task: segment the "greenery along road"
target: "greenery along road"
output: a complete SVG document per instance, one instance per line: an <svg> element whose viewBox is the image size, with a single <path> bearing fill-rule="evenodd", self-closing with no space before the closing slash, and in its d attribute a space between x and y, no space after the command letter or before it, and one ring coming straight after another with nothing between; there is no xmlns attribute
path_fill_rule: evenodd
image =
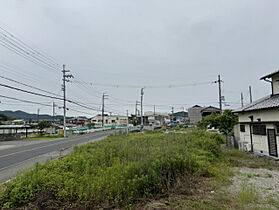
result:
<svg viewBox="0 0 279 210"><path fill-rule="evenodd" d="M8 183L1 186L0 195L0 202L3 207L15 207L25 205L34 205L33 202L41 196L48 197L63 206L66 202L72 205L77 205L93 207L107 205L120 207L133 205L138 199L147 198L153 198L160 194L165 194L178 184L178 180L184 179L189 180L194 176L214 176L218 171L218 167L222 162L220 145L224 140L221 135L206 133L202 131L195 131L188 134L165 134L160 131L146 134L136 134L128 136L124 135L111 136L102 141L88 144L83 146L75 147L74 152L62 159L52 161L42 165L38 165L32 170L27 171ZM39 205L44 205L41 201Z"/></svg>
<svg viewBox="0 0 279 210"><path fill-rule="evenodd" d="M71 137L63 139L58 139L53 141L49 141L33 142L29 144L25 144L17 146L4 149L0 149L0 182L7 181L18 169L19 164L21 169L29 167L30 163L35 165L36 161L40 161L41 156L47 159L47 157L51 158L52 157L51 153L58 153L66 148L74 147L76 145L84 143L88 143L90 141L94 141L100 138L103 138L107 136L116 132L117 131L102 131L84 135Z"/></svg>

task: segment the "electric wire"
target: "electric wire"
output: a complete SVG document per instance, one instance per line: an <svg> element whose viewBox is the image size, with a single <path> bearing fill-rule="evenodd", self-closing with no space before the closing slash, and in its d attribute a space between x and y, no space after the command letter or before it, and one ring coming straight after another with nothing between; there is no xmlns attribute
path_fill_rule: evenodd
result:
<svg viewBox="0 0 279 210"><path fill-rule="evenodd" d="M41 51L37 49L35 49L31 46L22 40L20 39L11 32L6 29L5 30L3 26L0 26L0 29L6 33L6 34L2 33L4 35L7 37L8 37L7 34L18 43L19 44L24 47L30 49L33 53L34 54L35 54L51 62L55 65L60 66L52 57L46 55Z"/></svg>
<svg viewBox="0 0 279 210"><path fill-rule="evenodd" d="M59 100L64 100L64 99L59 97L53 96L51 96L35 92L29 91L19 88L8 85L2 84L0 84L0 86L11 89L18 91L19 91L30 94L38 96L43 97ZM82 103L74 101L67 99L65 100L68 102L74 104L87 109L98 111L101 111L95 108L84 105Z"/></svg>
<svg viewBox="0 0 279 210"><path fill-rule="evenodd" d="M53 105L46 104L39 102L32 101L23 99L20 99L8 96L2 95L0 95L1 98L4 98L13 100L22 102L27 103L35 104L44 106L48 106L50 107Z"/></svg>
<svg viewBox="0 0 279 210"><path fill-rule="evenodd" d="M47 93L53 95L61 97L63 96L47 91L33 86L20 82L10 78L6 77L0 75L0 78L2 78L9 81L25 86L33 89L39 90L39 91Z"/></svg>
<svg viewBox="0 0 279 210"><path fill-rule="evenodd" d="M7 30L0 26L0 37L3 39L0 39L1 45L30 61L48 68L58 70L60 65L53 61L53 59L45 55L24 42Z"/></svg>
<svg viewBox="0 0 279 210"><path fill-rule="evenodd" d="M205 85L209 84L213 84L215 82L210 81L208 82L203 82L189 83L173 85L174 84L162 85L139 85L121 84L108 84L100 83L86 82L88 85L95 86L109 87L116 88L138 88L136 89L144 88L148 89L153 88L181 88L191 86ZM76 82L80 82L82 81L74 80Z"/></svg>
<svg viewBox="0 0 279 210"><path fill-rule="evenodd" d="M0 39L0 45L8 49L18 55L35 64L38 65L44 69L48 70L50 68L46 68L46 66L37 61L33 59L32 59L23 53L17 50L16 48L12 47L6 43L4 42Z"/></svg>

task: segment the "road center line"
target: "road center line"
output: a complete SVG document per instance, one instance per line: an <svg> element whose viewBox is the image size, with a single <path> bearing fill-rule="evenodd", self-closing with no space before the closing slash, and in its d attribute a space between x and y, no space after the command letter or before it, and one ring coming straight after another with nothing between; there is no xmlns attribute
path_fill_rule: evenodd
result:
<svg viewBox="0 0 279 210"><path fill-rule="evenodd" d="M17 154L23 153L26 152L34 151L35 150L44 148L52 146L61 144L74 141L76 141L79 139L72 139L74 140L69 140L65 142L58 142L51 144L39 147L37 147L25 150L12 153L0 156L0 158L2 158L10 156ZM101 136L94 136L96 137L91 137L93 138L97 138Z"/></svg>

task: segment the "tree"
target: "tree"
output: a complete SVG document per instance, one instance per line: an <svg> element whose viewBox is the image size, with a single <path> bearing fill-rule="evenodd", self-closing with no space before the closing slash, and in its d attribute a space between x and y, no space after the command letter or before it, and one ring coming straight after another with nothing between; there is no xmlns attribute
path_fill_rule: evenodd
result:
<svg viewBox="0 0 279 210"><path fill-rule="evenodd" d="M43 130L47 127L49 126L48 122L44 121L41 121L38 123L38 127L41 133L42 133L42 129Z"/></svg>
<svg viewBox="0 0 279 210"><path fill-rule="evenodd" d="M88 123L87 125L89 129L90 129L94 128L95 124L96 123Z"/></svg>
<svg viewBox="0 0 279 210"><path fill-rule="evenodd" d="M213 128L211 127L217 128L219 127L218 114L215 112L214 111L211 115L204 117L201 121L200 120L197 124L198 127L204 129L209 128L207 127Z"/></svg>
<svg viewBox="0 0 279 210"><path fill-rule="evenodd" d="M233 133L233 129L236 124L237 124L238 120L238 116L233 113L232 114L232 110L225 110L222 115L219 115L218 117L219 125L219 129L222 133L229 134Z"/></svg>
<svg viewBox="0 0 279 210"><path fill-rule="evenodd" d="M201 128L214 127L219 129L219 131L226 135L229 134L233 133L234 124L235 125L236 125L238 121L238 116L233 113L232 110L226 110L221 114L212 113L211 115L210 115L202 119L197 125Z"/></svg>
<svg viewBox="0 0 279 210"><path fill-rule="evenodd" d="M0 114L0 120L3 121L7 121L8 119L9 118L5 115L4 114Z"/></svg>

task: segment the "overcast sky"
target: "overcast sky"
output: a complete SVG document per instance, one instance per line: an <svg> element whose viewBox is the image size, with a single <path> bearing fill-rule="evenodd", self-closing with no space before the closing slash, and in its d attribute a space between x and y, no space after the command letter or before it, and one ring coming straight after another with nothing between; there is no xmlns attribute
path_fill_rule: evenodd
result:
<svg viewBox="0 0 279 210"><path fill-rule="evenodd" d="M158 111L170 112L172 104L177 112L196 104L218 106L218 85L209 83L216 80L219 73L223 79L223 94L228 105L226 108L236 108L240 106L240 92L243 92L245 103L249 101L248 86L252 85L253 99L258 99L270 93L270 85L258 79L262 76L277 70L279 65L279 54L278 39L279 35L278 0L174 0L51 0L47 1L39 0L2 0L0 10L0 26L7 29L32 46L42 51L61 65L65 64L74 76L73 82L67 84L67 96L100 109L101 95L104 91L108 96L106 111L118 113L134 112L134 105L136 100L140 100L140 87L146 86L144 98L145 111L154 110L151 105L155 104ZM5 76L61 95L61 81L62 73L58 71L49 71L26 60L0 45L0 63L14 68L10 70L0 68L0 75ZM0 110L22 110L36 114L37 108L41 108L41 113L52 113L52 108L18 102L1 98ZM0 94L35 101L51 104L52 100L10 90L0 87ZM89 114L84 114L73 111L68 112L73 116L84 115L91 116L91 111L72 105L69 107ZM30 90L23 86L1 79L1 84L8 84ZM114 87L102 86L94 86L98 84L116 85ZM174 85L191 84L179 88ZM128 85L139 86L136 88L125 87ZM62 114L61 108L56 114ZM158 85L162 88L151 88ZM208 83L202 84L192 85L194 83ZM61 106L60 101L55 102Z"/></svg>

